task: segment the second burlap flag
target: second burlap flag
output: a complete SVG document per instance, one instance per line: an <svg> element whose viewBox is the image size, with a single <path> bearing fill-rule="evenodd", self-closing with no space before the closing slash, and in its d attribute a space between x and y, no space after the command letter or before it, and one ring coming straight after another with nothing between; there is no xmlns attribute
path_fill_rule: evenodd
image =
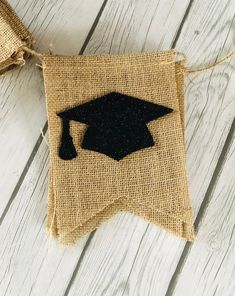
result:
<svg viewBox="0 0 235 296"><path fill-rule="evenodd" d="M24 58L28 54L24 52L23 47L26 46L29 48L31 48L33 44L33 38L29 31L25 27L22 22L10 6L5 0L1 0L0 3L0 74L11 69L17 65L24 65Z"/></svg>

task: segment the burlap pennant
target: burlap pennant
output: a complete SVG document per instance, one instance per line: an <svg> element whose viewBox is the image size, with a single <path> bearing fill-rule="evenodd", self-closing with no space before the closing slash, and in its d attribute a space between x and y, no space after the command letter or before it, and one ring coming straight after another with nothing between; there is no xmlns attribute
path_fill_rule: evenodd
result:
<svg viewBox="0 0 235 296"><path fill-rule="evenodd" d="M32 36L26 28L10 6L5 0L1 0L0 3L0 74L4 73L5 71L9 70L16 65L20 65L24 64L24 55L26 55L22 48L24 46L32 47L33 40Z"/></svg>
<svg viewBox="0 0 235 296"><path fill-rule="evenodd" d="M115 214L121 211L127 211L142 217L187 240L194 240L194 228L188 190L185 160L184 137L184 102L183 89L185 69L183 60L176 62L176 53L172 51L127 55L87 56L43 56L43 70L47 101L51 165L50 174L47 228L63 244L72 244L83 235L91 231ZM72 150L66 150L67 145L73 145ZM122 134L129 132L129 139ZM71 133L65 135L64 128ZM143 133L143 143L139 134Z"/></svg>

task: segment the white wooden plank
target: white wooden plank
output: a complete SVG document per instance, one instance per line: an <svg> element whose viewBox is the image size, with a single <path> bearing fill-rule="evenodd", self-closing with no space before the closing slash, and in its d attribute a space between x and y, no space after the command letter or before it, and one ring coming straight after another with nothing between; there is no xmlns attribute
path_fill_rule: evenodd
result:
<svg viewBox="0 0 235 296"><path fill-rule="evenodd" d="M126 230L139 218L133 217L124 228L117 229L117 219L122 226L122 220L129 214L123 214L107 223L98 230L85 256L69 295L75 295L79 291L80 295L157 295L165 295L168 285L182 252L185 242L152 225L148 227L147 223L140 219L138 223L142 229L138 228L138 235L133 228ZM186 97L187 107L187 127L186 131L188 163L192 205L196 216L209 184L231 124L234 114L234 76L231 65L228 63L213 70L189 77L187 81ZM205 3L201 0L193 1L192 9L183 28L177 47L190 55L190 48L196 47L193 62L209 60L208 56L216 56L224 53L226 45L232 42L230 29L233 19L233 2L209 1ZM119 7L115 8L107 6L106 12L109 17L103 17L92 39L92 47L87 51L108 52L119 45L120 49L127 52L130 44L130 51L134 51L134 40L128 37L125 39L119 36L132 36L132 32L128 35L128 29L135 33L135 40L141 40L138 17L126 18L125 9ZM124 242L132 235L136 242L140 241L138 248L133 247L133 253L126 257L128 248ZM119 248L118 256L114 256L110 259L109 255L115 252L117 245L124 245ZM102 241L105 246L102 250L102 255L97 247ZM111 228L115 233L115 238L109 242ZM115 11L121 10L124 16L115 17ZM158 39L150 40L145 44L152 44L157 43ZM169 15L169 19L174 22L174 13ZM138 12L135 7L132 14L138 16ZM114 31L105 31L108 26ZM215 36L220 36L214 43ZM167 28L164 33L169 32L174 36ZM83 287L85 281L88 288ZM176 21L172 27L177 27ZM174 2L175 6L181 4ZM143 14L144 7L140 9ZM131 19L137 19L136 23ZM128 18L129 23L125 24ZM110 21L111 16L114 21ZM161 22L161 18L157 20ZM169 46L172 39L168 43ZM137 46L137 50L141 48Z"/></svg>
<svg viewBox="0 0 235 296"><path fill-rule="evenodd" d="M42 128L46 121L45 98L41 72L35 65L37 61L33 59L25 67L15 70L0 77L0 144L1 148L0 159L0 189L1 193L0 216L3 212L17 182L24 168ZM49 1L21 0L12 0L8 2L15 8L19 16L23 18L24 22L33 33L37 41L36 46L40 51L48 51L48 47L52 43L51 50L59 53L70 54L77 54L81 48L99 10L104 0L93 1L89 0L85 1L81 0L72 1L56 0Z"/></svg>
<svg viewBox="0 0 235 296"><path fill-rule="evenodd" d="M191 250L183 269L173 295L185 295L182 293L186 290L188 296L195 296L195 290L197 295L218 296L230 296L234 295L235 287L235 282L234 278L235 272L235 237L234 233L235 227L235 152L235 133L234 138L227 155L225 161L222 171L212 195L211 201L207 209L205 219L201 222L200 229L196 240Z"/></svg>
<svg viewBox="0 0 235 296"><path fill-rule="evenodd" d="M39 296L43 295L52 296L64 295L65 291L86 241L86 236L75 247L65 248L59 247L47 234L45 228L46 209L47 199L47 184L49 159L48 148L43 142L39 150L21 187L15 199L8 212L7 217L3 222L0 229L0 295L11 295L23 296L30 295Z"/></svg>
<svg viewBox="0 0 235 296"><path fill-rule="evenodd" d="M235 80L234 66L234 60L229 59L228 62L209 71L195 74L196 75L189 75L186 81L187 85L185 96L186 96L186 143L188 159L190 185L192 200L192 205L197 213L206 191L221 152L234 117L235 109L235 104L234 97L235 93L233 85ZM235 1L223 1L213 0L205 2L201 0L195 1L180 38L177 44L177 48L187 53L190 66L193 64L196 66L211 63L224 56L233 50L233 34L231 30L235 23L234 15ZM190 30L193 26L194 30Z"/></svg>
<svg viewBox="0 0 235 296"><path fill-rule="evenodd" d="M89 54L128 53L147 51L168 50L176 34L178 26L179 26L189 2L188 0L172 0L168 1L156 0L141 1L139 0L129 1L119 0L121 1L109 0L103 13L96 30L91 39L85 52Z"/></svg>
<svg viewBox="0 0 235 296"><path fill-rule="evenodd" d="M113 295L163 295L165 294L157 293L166 282L167 285L168 275L163 269L167 266L171 274L174 270L174 266L169 266L168 252L171 252L172 247L176 240L173 236L162 235L161 231L157 231L140 218L127 214L122 213L116 216L101 226L96 233L86 253L75 280L70 290L69 295L87 295L91 296L100 295L104 296ZM159 272L162 283L156 282L153 276L156 272L156 268ZM167 243L163 252L160 247L165 244L167 239ZM160 249L162 257L159 257L156 251ZM180 255L181 249L178 250Z"/></svg>

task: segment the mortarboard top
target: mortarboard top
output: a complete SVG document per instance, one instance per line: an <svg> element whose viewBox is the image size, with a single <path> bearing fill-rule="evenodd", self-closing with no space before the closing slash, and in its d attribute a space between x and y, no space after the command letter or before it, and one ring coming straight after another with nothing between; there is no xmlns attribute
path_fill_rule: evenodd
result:
<svg viewBox="0 0 235 296"><path fill-rule="evenodd" d="M141 149L153 146L154 142L151 134L146 125L149 122L165 115L173 111L172 109L140 99L115 92L112 92L57 114L62 120L62 135L61 144L59 152L59 156L66 161L74 158L78 155L73 144L72 138L69 132L69 124L70 120L84 123L88 126L85 132L81 147L85 149L92 150L106 155L116 160L119 160L131 153Z"/></svg>

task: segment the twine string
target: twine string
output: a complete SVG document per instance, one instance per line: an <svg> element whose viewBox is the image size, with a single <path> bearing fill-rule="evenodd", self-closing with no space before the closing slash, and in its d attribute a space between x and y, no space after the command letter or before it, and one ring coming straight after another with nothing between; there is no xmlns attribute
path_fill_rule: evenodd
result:
<svg viewBox="0 0 235 296"><path fill-rule="evenodd" d="M234 56L235 56L235 50L234 50L222 58L215 62L201 67L202 68L185 67L185 70L187 74L203 72L207 70L215 67L222 64ZM26 46L23 46L22 49L33 56L35 56L42 61L44 54L42 54ZM183 59L181 60L186 61L187 61L187 58L185 54L181 52L174 50L175 54L182 57ZM171 62L164 62L160 64L165 64L174 63L175 61Z"/></svg>
<svg viewBox="0 0 235 296"><path fill-rule="evenodd" d="M43 54L40 53L26 46L23 46L22 49L23 50L33 56L35 56L41 60L42 62Z"/></svg>
<svg viewBox="0 0 235 296"><path fill-rule="evenodd" d="M191 73L195 73L202 72L215 67L218 65L220 65L227 61L228 59L232 58L235 54L235 50L231 52L224 57L218 60L217 62L213 63L203 66L200 68L195 68L195 69L190 67L186 67L186 72L190 74Z"/></svg>
<svg viewBox="0 0 235 296"><path fill-rule="evenodd" d="M44 133L43 129L41 127L40 129L40 133L42 137L42 138L48 147L49 147L49 144Z"/></svg>

